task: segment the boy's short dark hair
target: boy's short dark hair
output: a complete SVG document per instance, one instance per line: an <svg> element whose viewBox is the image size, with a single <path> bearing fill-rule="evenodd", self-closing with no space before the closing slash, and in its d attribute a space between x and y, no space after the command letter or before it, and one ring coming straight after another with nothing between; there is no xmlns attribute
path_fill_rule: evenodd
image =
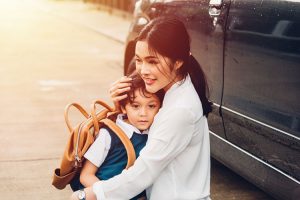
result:
<svg viewBox="0 0 300 200"><path fill-rule="evenodd" d="M143 80L137 71L133 71L128 77L132 78L132 84L129 91L125 93L128 95L127 98L124 99L119 102L121 107L126 107L124 106L128 103L132 103L133 102L135 97L134 94L135 90L137 90L138 89L141 95L147 98L150 98L151 93L147 92L144 81ZM164 96L164 91L162 90L157 91L159 92L154 93L159 99L160 103L162 103Z"/></svg>

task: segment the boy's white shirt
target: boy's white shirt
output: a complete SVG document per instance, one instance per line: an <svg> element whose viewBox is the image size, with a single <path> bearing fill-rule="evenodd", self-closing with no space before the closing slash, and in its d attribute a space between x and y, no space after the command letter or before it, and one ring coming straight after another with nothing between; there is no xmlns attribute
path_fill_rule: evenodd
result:
<svg viewBox="0 0 300 200"><path fill-rule="evenodd" d="M132 167L127 170L123 170L121 174L117 175L106 181L100 181L93 184L93 190L98 200L125 200L131 198L147 188L147 196L149 200L155 200L159 199L168 200L178 200L191 199L195 200L210 199L210 154L209 133L207 119L203 114L201 103L189 76L188 76L182 84L176 83L167 91L164 98L163 105L156 116L149 132L147 144L141 151L139 156Z"/></svg>
<svg viewBox="0 0 300 200"><path fill-rule="evenodd" d="M88 150L85 154L84 157L96 166L99 168L106 158L109 150L111 146L111 137L109 133L106 128L101 128L99 132L98 136L95 141ZM128 137L130 139L132 136L134 131L135 132L139 134L148 134L148 130L146 130L142 132L132 125L125 122L124 119L124 114L119 114L116 119L116 123L123 131Z"/></svg>

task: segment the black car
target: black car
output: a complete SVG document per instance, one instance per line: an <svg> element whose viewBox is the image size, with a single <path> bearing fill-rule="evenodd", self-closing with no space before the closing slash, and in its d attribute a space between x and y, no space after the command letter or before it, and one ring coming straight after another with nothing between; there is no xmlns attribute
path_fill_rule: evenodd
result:
<svg viewBox="0 0 300 200"><path fill-rule="evenodd" d="M185 23L192 40L191 49L192 53L197 59L206 73L210 89L210 99L214 104L213 112L209 116L209 122L211 141L211 153L213 157L277 199L293 199L300 190L300 62L300 0L172 0L141 0L136 3L134 17L127 40L124 64L124 73L131 71L130 64L133 60L135 47L134 40L141 28L153 18L166 15L175 15Z"/></svg>

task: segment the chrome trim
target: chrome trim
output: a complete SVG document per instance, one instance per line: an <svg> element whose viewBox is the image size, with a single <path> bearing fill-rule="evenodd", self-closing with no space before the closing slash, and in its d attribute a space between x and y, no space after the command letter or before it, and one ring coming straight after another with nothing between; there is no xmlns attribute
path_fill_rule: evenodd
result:
<svg viewBox="0 0 300 200"><path fill-rule="evenodd" d="M220 107L220 105L216 103L214 103L212 104L218 107Z"/></svg>
<svg viewBox="0 0 300 200"><path fill-rule="evenodd" d="M269 128L279 132L286 135L294 138L295 139L300 140L300 137L298 137L294 135L279 129L267 124L260 121L254 119L238 112L230 109L224 106L220 106L219 104L214 103L212 104L218 107L221 107L223 109L238 115L252 121L257 123L261 125Z"/></svg>
<svg viewBox="0 0 300 200"><path fill-rule="evenodd" d="M300 184L300 181L299 181L296 179L285 173L271 165L262 160L246 151L232 143L224 139L213 132L211 131L209 131L210 133L211 134L218 138L219 139L223 141L229 145L230 145L240 151L251 157L261 163L271 168L281 174L293 181L297 183L298 184Z"/></svg>

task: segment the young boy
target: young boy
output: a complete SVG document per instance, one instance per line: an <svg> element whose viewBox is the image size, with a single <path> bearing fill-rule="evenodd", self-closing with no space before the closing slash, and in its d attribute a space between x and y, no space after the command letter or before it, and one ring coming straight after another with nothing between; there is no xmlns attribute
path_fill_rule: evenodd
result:
<svg viewBox="0 0 300 200"><path fill-rule="evenodd" d="M117 118L116 123L126 134L131 141L135 150L136 156L138 157L141 150L145 145L148 137L148 130L152 123L155 116L161 105L163 97L163 92L159 92L155 94L147 93L144 82L137 73L134 73L130 76L133 80L131 90L127 93L128 97L124 100L120 102L122 114L119 114ZM127 153L121 141L112 131L107 128L102 128L100 131L99 136L89 149L84 156L86 160L80 175L80 181L83 186L87 187L100 180L106 180L122 172L127 163ZM145 199L146 197L145 191L132 199Z"/></svg>

